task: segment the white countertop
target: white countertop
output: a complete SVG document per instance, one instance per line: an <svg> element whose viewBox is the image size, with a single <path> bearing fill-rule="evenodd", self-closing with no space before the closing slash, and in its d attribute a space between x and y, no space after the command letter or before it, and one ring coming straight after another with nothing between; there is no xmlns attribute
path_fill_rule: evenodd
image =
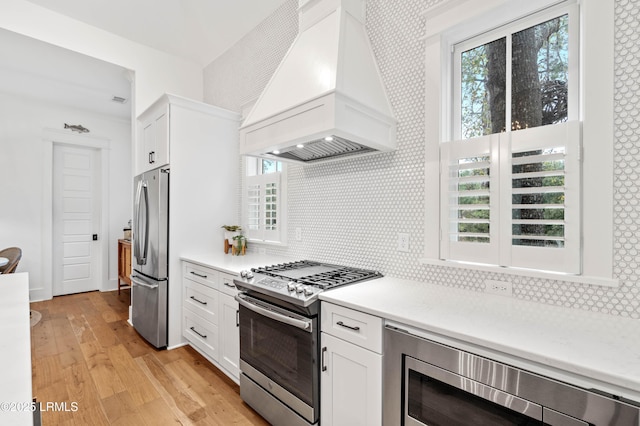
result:
<svg viewBox="0 0 640 426"><path fill-rule="evenodd" d="M33 425L33 414L30 409L30 404L32 400L31 343L30 339L29 300L29 281L27 273L15 273L13 274L0 274L0 364L2 368L2 379L0 383L0 424L15 425Z"/></svg>
<svg viewBox="0 0 640 426"><path fill-rule="evenodd" d="M393 278L383 278L343 287L321 293L320 299L385 318L390 322L411 326L424 337L585 388L594 388L640 402L640 321L631 319L525 301L513 298Z"/></svg>
<svg viewBox="0 0 640 426"><path fill-rule="evenodd" d="M640 320L631 319L525 301L519 299L388 277L323 291L319 299L385 318L387 322L414 327L412 331L427 338L585 388L593 388L640 402ZM274 256L249 253L242 257L215 253L184 254L180 259L233 274L252 268L295 260Z"/></svg>
<svg viewBox="0 0 640 426"><path fill-rule="evenodd" d="M221 251L219 252L185 254L180 256L181 260L191 262L202 266L214 268L232 274L238 274L243 270L248 270L254 267L260 267L300 259L289 259L277 256L247 252L247 254L242 256L234 256Z"/></svg>

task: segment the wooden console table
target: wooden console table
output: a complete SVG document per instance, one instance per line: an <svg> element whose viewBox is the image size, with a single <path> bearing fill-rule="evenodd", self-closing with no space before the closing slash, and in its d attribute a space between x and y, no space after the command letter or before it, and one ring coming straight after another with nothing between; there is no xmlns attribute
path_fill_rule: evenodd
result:
<svg viewBox="0 0 640 426"><path fill-rule="evenodd" d="M131 281L130 277L131 271L131 240L118 239L118 294L120 294L120 290L122 285L129 287L131 286Z"/></svg>

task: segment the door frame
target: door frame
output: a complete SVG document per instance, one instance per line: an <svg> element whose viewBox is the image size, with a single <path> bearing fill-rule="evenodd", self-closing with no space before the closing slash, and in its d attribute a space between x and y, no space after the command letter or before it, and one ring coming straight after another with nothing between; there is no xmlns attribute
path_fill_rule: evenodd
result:
<svg viewBox="0 0 640 426"><path fill-rule="evenodd" d="M43 220L42 229L42 272L43 282L40 287L30 288L30 300L48 300L53 298L53 172L53 150L54 144L63 144L98 149L100 157L100 201L101 205L100 214L100 236L98 248L100 252L98 265L99 291L109 291L108 267L109 251L109 212L108 205L109 183L109 160L110 140L103 137L75 134L61 129L44 128L43 133L43 209L42 216Z"/></svg>

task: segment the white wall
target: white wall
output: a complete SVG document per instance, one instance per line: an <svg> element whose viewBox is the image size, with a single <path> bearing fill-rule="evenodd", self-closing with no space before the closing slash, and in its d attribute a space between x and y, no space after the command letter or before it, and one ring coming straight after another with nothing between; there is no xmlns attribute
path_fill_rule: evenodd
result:
<svg viewBox="0 0 640 426"><path fill-rule="evenodd" d="M108 159L108 235L102 237L108 238L108 281L102 284L102 289L117 288L117 239L123 236L122 230L132 216L131 122L124 120L118 120L76 109L49 104L34 100L0 93L0 219L0 247L17 246L23 249L23 258L18 267L18 272L30 272L31 300L39 300L51 295L51 275L44 260L50 251L46 243L51 237L47 228L51 210L45 201L47 191L51 191L50 160L47 155L47 142L50 148L51 141L44 140L44 129L61 129L64 122L79 123L91 130L91 135L109 140Z"/></svg>
<svg viewBox="0 0 640 426"><path fill-rule="evenodd" d="M116 123L88 114L59 107L49 107L24 100L9 99L4 95L0 95L0 179L0 183L13 182L0 201L0 246L17 245L23 247L25 254L18 270L29 271L33 300L44 298L51 292L49 270L44 255L49 248L43 246L49 236L43 234L49 218L43 217L43 179L42 170L51 167L46 161L46 151L42 150L42 128L47 127L59 129L64 121L79 122L91 129L91 134L112 139L110 155L109 231L108 260L109 265L108 282L103 283L103 288L113 288L117 280L116 245L124 226L131 217L131 183L132 123ZM197 64L139 44L33 4L25 0L1 0L0 5L0 27L20 34L121 66L134 72L133 101L134 117L138 115L164 93L171 93L196 100L203 98L202 68Z"/></svg>
<svg viewBox="0 0 640 426"><path fill-rule="evenodd" d="M196 64L142 45L51 11L23 0L1 0L0 5L0 27L21 34L121 66L128 69L135 71L135 116L139 114L164 93L171 93L200 101L203 97L202 68Z"/></svg>

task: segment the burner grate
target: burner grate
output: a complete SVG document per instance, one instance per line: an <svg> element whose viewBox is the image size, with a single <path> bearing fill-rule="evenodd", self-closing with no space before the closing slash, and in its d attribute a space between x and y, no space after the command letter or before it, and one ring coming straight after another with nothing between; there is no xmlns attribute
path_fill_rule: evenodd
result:
<svg viewBox="0 0 640 426"><path fill-rule="evenodd" d="M298 261L279 264L256 268L252 268L252 272L259 273L275 277L283 276L280 274L283 272L296 270L311 267L318 266L322 265L318 262L304 260L302 261Z"/></svg>
<svg viewBox="0 0 640 426"><path fill-rule="evenodd" d="M380 277L382 276L379 272L346 267L342 267L341 269L322 273L315 274L299 278L298 281L304 284L314 286L325 289Z"/></svg>

